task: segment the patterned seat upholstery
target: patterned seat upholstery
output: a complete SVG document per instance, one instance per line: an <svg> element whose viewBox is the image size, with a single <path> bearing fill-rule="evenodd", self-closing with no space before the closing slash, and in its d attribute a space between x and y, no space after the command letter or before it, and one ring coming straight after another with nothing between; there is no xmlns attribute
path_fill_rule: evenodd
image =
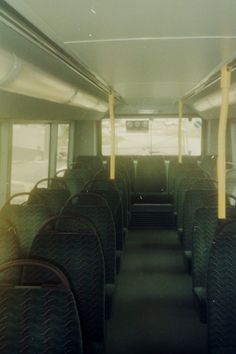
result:
<svg viewBox="0 0 236 354"><path fill-rule="evenodd" d="M109 209L109 214L108 218L110 219L110 216L112 216L113 223L115 227L115 231L116 249L116 269L118 274L121 267L121 262L122 252L120 248L121 241L117 241L117 228L115 222L114 217L107 201L100 193L92 192L88 192L90 193L83 193L79 194L78 198L75 197L75 202L77 205L84 206L95 206L100 208ZM119 232L118 237L124 237ZM122 241L123 243L123 238Z"/></svg>
<svg viewBox="0 0 236 354"><path fill-rule="evenodd" d="M136 193L141 194L149 193L153 194L165 191L167 186L166 185L166 177L165 166L163 157L155 156L142 156L137 158L138 163L137 164L136 174L135 181L135 189Z"/></svg>
<svg viewBox="0 0 236 354"><path fill-rule="evenodd" d="M80 200L80 196L76 197L77 203L73 203L73 198L71 203L62 210L62 215L74 215L79 217L82 216L89 219L95 227L101 243L104 258L105 270L106 294L105 310L106 318L107 319L111 318L112 302L115 288L116 270L116 239L115 228L113 218L109 206L97 206L95 201L94 205L91 200L92 196L89 193L84 195L82 203ZM87 195L88 199L86 204L86 195ZM98 195L94 195L97 200Z"/></svg>
<svg viewBox="0 0 236 354"><path fill-rule="evenodd" d="M116 246L117 250L123 250L125 239L124 241L123 218L123 213L121 199L118 191L110 181L106 180L94 180L88 187L88 191L94 193L101 195L107 202L111 210L114 220L116 232Z"/></svg>
<svg viewBox="0 0 236 354"><path fill-rule="evenodd" d="M186 177L181 180L177 196L177 226L179 234L182 236L183 228L183 211L186 194L187 190L198 189L210 189L215 190L215 187L213 182L211 179L203 178L190 177Z"/></svg>
<svg viewBox="0 0 236 354"><path fill-rule="evenodd" d="M187 190L184 202L183 209L183 228L182 239L183 247L185 255L188 259L192 259L192 236L194 217L197 210L198 209L205 206L216 206L217 202L217 196L216 192L211 189L209 190L195 189Z"/></svg>
<svg viewBox="0 0 236 354"><path fill-rule="evenodd" d="M195 306L200 318L201 322L206 322L206 298L207 276L207 272L211 247L218 226L217 211L217 207L205 207L197 210L194 221L193 237L192 264L193 293ZM227 218L230 219L234 218L236 216L236 212L235 208L229 207L227 209Z"/></svg>
<svg viewBox="0 0 236 354"><path fill-rule="evenodd" d="M100 353L104 353L105 327L105 274L104 263L101 246L98 237L93 231L84 229L84 225L81 225L81 232L74 232L44 231L43 229L35 239L32 246L30 254L32 258L38 258L46 260L59 267L67 276L71 284L76 301L80 316L82 332L84 344L84 350L86 354ZM34 269L31 274L32 279L44 279L45 282L53 282L52 275L44 271L39 274L37 269ZM78 225L72 223L70 229L74 228L78 231ZM81 222L74 219L76 223ZM64 226L68 228L68 224Z"/></svg>
<svg viewBox="0 0 236 354"><path fill-rule="evenodd" d="M205 207L197 210L195 215L194 222L192 238L192 271L193 291L194 303L199 317L202 322L206 322L206 294L207 272L209 257L210 250L211 246L217 227L218 223L217 218L217 211L216 207Z"/></svg>
<svg viewBox="0 0 236 354"><path fill-rule="evenodd" d="M54 189L38 188L34 188L31 192L28 200L28 204L31 205L43 205L49 209L51 215L57 215L70 196L70 194L69 190L63 189Z"/></svg>
<svg viewBox="0 0 236 354"><path fill-rule="evenodd" d="M84 195L82 200L80 200L80 196L76 197L76 201L74 203L72 198L70 203L64 207L62 211L61 215L75 215L82 216L89 219L95 227L99 237L101 244L104 257L105 267L105 277L106 283L115 284L116 254L116 239L115 228L113 218L109 207L105 205L106 206L98 206L96 201L97 195L91 195L88 193ZM95 200L93 204L92 196L94 196ZM86 201L86 195L87 197L87 204Z"/></svg>
<svg viewBox="0 0 236 354"><path fill-rule="evenodd" d="M94 172L89 168L85 167L78 167L77 169L75 165L75 168L66 169L63 177L66 179L84 179L82 180L86 183L91 180L94 176Z"/></svg>
<svg viewBox="0 0 236 354"><path fill-rule="evenodd" d="M27 285L27 271L25 271L24 284L19 287L15 287L16 282L13 286L0 284L0 352L4 354L33 353L39 354L54 353L59 353L82 354L83 352L79 317L74 297L67 283L59 286L52 285L42 286L38 283L36 287L33 284ZM49 272L56 271L57 277L61 272L55 267L46 265ZM24 261L19 261L14 264L24 265ZM0 269L2 269L7 265L2 265ZM7 267L8 271L13 267ZM9 265L13 265L10 261Z"/></svg>
<svg viewBox="0 0 236 354"><path fill-rule="evenodd" d="M13 260L20 258L20 248L18 239L14 229L13 228L9 228L9 225L4 225L4 221L0 220L0 265ZM0 283L4 283L19 282L20 278L20 274L19 269L13 268L11 268L4 271L5 272L0 272Z"/></svg>
<svg viewBox="0 0 236 354"><path fill-rule="evenodd" d="M8 204L3 207L0 213L0 218L3 223L9 227L14 229L16 235L20 250L20 257L27 257L33 240L42 225L50 216L50 212L45 206L33 205L14 205Z"/></svg>
<svg viewBox="0 0 236 354"><path fill-rule="evenodd" d="M188 167L184 165L185 166L178 166L178 169L175 177L173 183L173 208L175 213L179 212L178 211L178 200L180 191L182 184L182 180L187 177L188 178L203 178L204 176L204 174L202 170L197 167L193 168L194 169L189 169L189 165Z"/></svg>
<svg viewBox="0 0 236 354"><path fill-rule="evenodd" d="M236 221L231 221L220 227L213 241L210 254L208 271L207 276L208 280L207 285L207 311L208 333L209 354L231 354L236 353L236 268Z"/></svg>
<svg viewBox="0 0 236 354"><path fill-rule="evenodd" d="M128 225L128 212L130 209L130 196L129 183L125 174L119 171L116 171L116 177L114 180L110 180L109 177L109 172L111 171L106 170L102 170L97 173L94 179L93 185L94 185L96 180L104 180L107 185L108 183L107 190L117 190L119 193L122 205L123 217L124 226L127 227Z"/></svg>
<svg viewBox="0 0 236 354"><path fill-rule="evenodd" d="M68 177L62 176L64 177L58 177L54 179L56 180L63 181L67 188L70 193L70 195L74 195L80 193L83 189L86 183L82 177Z"/></svg>
<svg viewBox="0 0 236 354"><path fill-rule="evenodd" d="M199 172L199 168L197 164L196 160L184 161L184 155L183 157L183 162L184 163L180 164L177 159L178 158L168 157L169 162L168 175L168 190L169 194L173 195L174 191L175 180L178 179L178 175L182 172L180 171L186 171L186 173L189 173L190 171L194 171L198 170ZM203 174L200 171L201 175Z"/></svg>
<svg viewBox="0 0 236 354"><path fill-rule="evenodd" d="M101 156L97 156L81 155L82 156L77 156L76 161L77 166L80 167L90 168L91 170L96 171L94 172L101 170L99 169L103 169L103 164Z"/></svg>

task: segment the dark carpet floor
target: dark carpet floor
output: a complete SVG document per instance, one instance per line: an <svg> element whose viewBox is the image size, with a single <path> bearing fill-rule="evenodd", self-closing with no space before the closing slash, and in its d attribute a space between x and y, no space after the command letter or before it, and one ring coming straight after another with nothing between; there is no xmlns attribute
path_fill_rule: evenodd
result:
<svg viewBox="0 0 236 354"><path fill-rule="evenodd" d="M132 230L129 234L123 261L122 270L118 278L116 293L114 301L112 320L108 323L108 337L107 350L108 354L188 354L207 354L206 333L206 326L200 323L192 304L191 283L191 277L187 274L176 231L164 230L151 231L147 230L138 231Z"/></svg>

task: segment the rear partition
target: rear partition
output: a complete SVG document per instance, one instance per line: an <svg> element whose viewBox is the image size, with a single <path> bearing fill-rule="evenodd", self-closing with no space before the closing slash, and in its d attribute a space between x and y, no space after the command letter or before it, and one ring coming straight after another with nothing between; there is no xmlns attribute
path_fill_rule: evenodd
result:
<svg viewBox="0 0 236 354"><path fill-rule="evenodd" d="M116 156L116 165L117 173L121 172L125 172L130 182L133 202L140 203L164 203L172 201L172 190L171 186L179 166L177 156ZM184 156L183 160L183 164L193 168L195 168L200 160L200 157L196 156ZM105 156L103 159L103 164L109 166L109 157Z"/></svg>
<svg viewBox="0 0 236 354"><path fill-rule="evenodd" d="M121 117L116 118L116 164L118 172L122 170L128 175L131 187L133 203L144 204L163 204L171 202L171 194L169 188L169 182L174 175L178 166L178 117L155 117L151 116L133 117ZM195 165L201 154L201 147L202 123L199 117L194 118L183 118L182 126L183 140L182 147L183 163L192 163ZM111 150L111 132L109 119L103 119L101 124L102 142L102 153L105 161L109 161L109 157Z"/></svg>

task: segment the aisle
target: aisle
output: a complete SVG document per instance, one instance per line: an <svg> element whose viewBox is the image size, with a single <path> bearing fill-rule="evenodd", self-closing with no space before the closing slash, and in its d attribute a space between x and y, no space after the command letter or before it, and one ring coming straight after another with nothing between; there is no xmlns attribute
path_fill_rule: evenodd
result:
<svg viewBox="0 0 236 354"><path fill-rule="evenodd" d="M130 231L121 274L119 275L113 311L113 315L108 327L108 354L201 354L206 353L206 326L199 322L192 305L191 278L186 272L178 239L175 231L160 230L156 231Z"/></svg>

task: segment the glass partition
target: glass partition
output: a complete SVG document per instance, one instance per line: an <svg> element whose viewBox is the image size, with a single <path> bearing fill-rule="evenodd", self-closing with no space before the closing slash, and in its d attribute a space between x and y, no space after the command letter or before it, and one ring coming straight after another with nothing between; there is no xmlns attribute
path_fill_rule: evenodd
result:
<svg viewBox="0 0 236 354"><path fill-rule="evenodd" d="M58 124L58 131L57 150L57 154L56 169L57 171L63 169L67 168L68 162L68 156L69 136L69 124Z"/></svg>
<svg viewBox="0 0 236 354"><path fill-rule="evenodd" d="M150 118L142 119L136 118L120 118L116 120L116 155L178 155L178 118ZM201 118L183 118L182 129L183 127L183 155L193 155L197 156L201 154ZM110 139L111 135L109 119L102 119L102 151L103 155L110 155L111 140Z"/></svg>
<svg viewBox="0 0 236 354"><path fill-rule="evenodd" d="M48 177L49 159L49 148L50 126L49 124L14 124L13 127L12 160L11 175L11 195L17 193L26 192L30 191L36 182L43 178Z"/></svg>

